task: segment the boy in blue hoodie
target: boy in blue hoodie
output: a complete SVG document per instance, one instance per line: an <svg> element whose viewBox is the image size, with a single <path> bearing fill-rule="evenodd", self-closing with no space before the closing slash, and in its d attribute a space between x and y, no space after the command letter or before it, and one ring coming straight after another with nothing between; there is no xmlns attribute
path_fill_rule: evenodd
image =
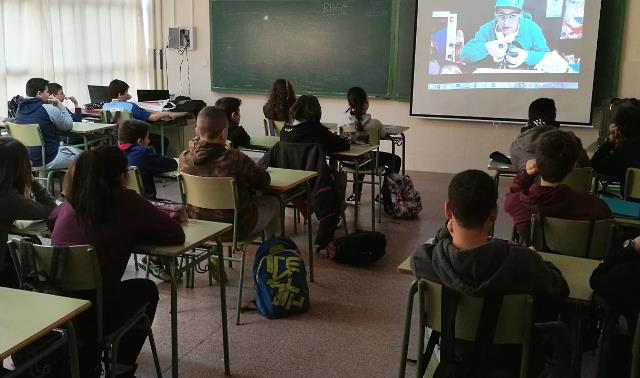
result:
<svg viewBox="0 0 640 378"><path fill-rule="evenodd" d="M533 20L531 14L523 11L524 0L496 0L495 13L495 18L481 26L473 38L465 44L460 53L460 60L465 63L476 63L491 57L492 63L500 68L508 68L512 69L521 68L527 69L523 65L531 67L539 63L546 53L550 51L542 30Z"/></svg>
<svg viewBox="0 0 640 378"><path fill-rule="evenodd" d="M149 139L149 130L150 126L147 122L136 120L129 120L122 123L118 130L119 148L126 153L129 166L136 166L140 172L143 186L144 196L149 199L155 199L156 195L156 190L154 180L154 175L166 172L177 170L178 165L175 159L157 154L154 150L148 147Z"/></svg>
<svg viewBox="0 0 640 378"><path fill-rule="evenodd" d="M47 170L68 168L81 151L71 146L61 145L58 131L70 131L73 127L73 120L67 109L58 100L50 100L50 95L48 91L48 81L41 78L32 78L27 81L26 88L26 97L18 99L18 107L15 118L15 124L39 124L45 148L45 162L42 161L41 147L29 147L29 156L33 166L38 167L45 165Z"/></svg>

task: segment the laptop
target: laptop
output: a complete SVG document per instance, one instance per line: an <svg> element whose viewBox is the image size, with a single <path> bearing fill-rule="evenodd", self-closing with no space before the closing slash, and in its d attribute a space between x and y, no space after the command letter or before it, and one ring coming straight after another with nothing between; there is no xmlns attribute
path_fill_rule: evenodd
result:
<svg viewBox="0 0 640 378"><path fill-rule="evenodd" d="M111 100L110 92L108 86L88 85L88 89L90 97L91 103L98 104L112 101Z"/></svg>
<svg viewBox="0 0 640 378"><path fill-rule="evenodd" d="M155 101L168 100L170 99L169 90L137 90L137 94L138 102Z"/></svg>

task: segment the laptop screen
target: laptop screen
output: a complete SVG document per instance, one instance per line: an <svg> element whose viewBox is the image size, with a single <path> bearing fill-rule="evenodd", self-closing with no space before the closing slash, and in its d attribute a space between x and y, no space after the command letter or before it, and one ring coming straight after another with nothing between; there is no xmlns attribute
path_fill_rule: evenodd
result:
<svg viewBox="0 0 640 378"><path fill-rule="evenodd" d="M91 103L99 103L110 102L111 98L108 86L88 85L88 89L90 97Z"/></svg>
<svg viewBox="0 0 640 378"><path fill-rule="evenodd" d="M169 90L137 90L138 102L166 100L170 99Z"/></svg>

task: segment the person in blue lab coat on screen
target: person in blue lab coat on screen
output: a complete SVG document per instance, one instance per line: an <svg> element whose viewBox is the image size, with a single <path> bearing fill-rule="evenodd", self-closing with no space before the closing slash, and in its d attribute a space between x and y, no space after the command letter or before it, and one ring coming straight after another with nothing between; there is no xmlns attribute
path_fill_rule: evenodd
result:
<svg viewBox="0 0 640 378"><path fill-rule="evenodd" d="M523 11L524 0L496 0L495 13L495 18L481 26L475 35L462 49L460 55L460 60L465 63L478 63L490 57L498 68L525 69L534 66L540 62L546 53L550 51L541 28L533 20L531 14Z"/></svg>

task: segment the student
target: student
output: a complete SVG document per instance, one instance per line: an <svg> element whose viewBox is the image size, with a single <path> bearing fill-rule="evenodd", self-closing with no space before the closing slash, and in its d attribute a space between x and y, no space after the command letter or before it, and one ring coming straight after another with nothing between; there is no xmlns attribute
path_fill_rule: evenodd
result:
<svg viewBox="0 0 640 378"><path fill-rule="evenodd" d="M320 123L322 112L318 100L315 96L307 95L301 95L290 109L290 114L291 124L286 125L282 130L280 136L280 140L284 142L313 143L317 143L322 145L325 153L328 154L335 152L344 151L350 149L350 144L348 140L335 134Z"/></svg>
<svg viewBox="0 0 640 378"><path fill-rule="evenodd" d="M553 265L545 261L534 251L503 240L488 237L489 232L497 216L498 209L497 202L498 194L494 183L490 176L479 170L467 170L456 175L449 184L448 197L444 208L448 222L446 226L439 230L433 242L424 244L413 253L412 267L417 277L432 280L466 295L485 297L492 295L500 295L525 293L534 296L535 315L536 321L554 320L561 305L569 293L569 288L560 271ZM506 358L512 354L499 355L493 365L506 366L519 365L519 352L514 360ZM458 342L455 349L458 353Z"/></svg>
<svg viewBox="0 0 640 378"><path fill-rule="evenodd" d="M373 145L378 145L380 140L386 136L382 123L378 120L373 118L367 112L369 105L368 97L364 89L357 87L353 87L348 91L347 98L349 107L342 115L337 124L339 126L347 126L355 128L357 133L365 133L368 135L367 142ZM378 167L385 167L385 174L399 173L402 162L399 156L379 150L378 155ZM362 185L358 185L354 182L354 192L346 201L355 201L356 197L360 197ZM370 169L370 163L362 167L363 170ZM362 174L359 179L361 181L365 178Z"/></svg>
<svg viewBox="0 0 640 378"><path fill-rule="evenodd" d="M32 78L27 81L26 88L26 97L20 99L14 123L21 124L38 124L43 138L45 151L45 161L42 163L42 152L41 147L31 147L28 152L33 166L38 167L45 165L47 170L68 168L76 157L82 152L73 146L60 145L60 137L57 131L70 131L73 127L73 120L67 109L58 101L50 102L50 95L48 91L48 81L41 78Z"/></svg>
<svg viewBox="0 0 640 378"><path fill-rule="evenodd" d="M126 153L129 165L137 167L141 175L144 193L143 194L145 198L152 199L156 199L156 189L154 180L154 176L165 172L176 171L178 164L174 158L165 157L158 154L152 149L148 147L149 141L149 131L150 127L147 122L136 120L127 120L120 125L118 132L119 144L119 148Z"/></svg>
<svg viewBox="0 0 640 378"><path fill-rule="evenodd" d="M115 146L101 146L83 153L72 166L65 180L65 193L67 201L53 211L49 218L49 225L52 230L51 241L53 245L63 246L89 244L95 249L102 274L104 320L108 326L120 326L120 314L126 314L143 303L148 303L147 316L153 321L158 300L158 291L154 282L146 279L129 279L121 281L134 246L141 244L172 245L184 243L185 236L180 224L161 212L146 200L133 191L126 189L128 163L125 154ZM99 346L95 344L95 325L92 321L93 313L79 317L78 332L81 345L80 351L81 377L99 377L96 367L99 363ZM135 362L146 338L146 331L134 329L123 336L118 355L118 363L129 368L128 372L119 376L133 377L136 366Z"/></svg>
<svg viewBox="0 0 640 378"><path fill-rule="evenodd" d="M540 98L533 101L529 107L527 125L521 129L521 133L512 143L510 147L510 157L513 165L520 170L524 169L526 162L535 158L535 144L545 132L557 130L560 125L556 120L556 108L554 100L549 98ZM578 167L587 167L591 165L586 152L582 146L582 142L575 134L571 133L578 146L579 151L578 162Z"/></svg>
<svg viewBox="0 0 640 378"><path fill-rule="evenodd" d="M18 281L12 262L6 247L8 233L11 226L15 220L35 220L46 219L49 214L56 206L55 200L39 182L32 176L31 169L27 148L19 141L10 137L0 137L0 210L0 260L0 286L17 287Z"/></svg>
<svg viewBox="0 0 640 378"><path fill-rule="evenodd" d="M64 101L68 99L74 104L74 112L71 112L67 107L67 110L71 116L74 122L82 122L82 116L81 112L82 110L79 106L78 102L74 96L66 96L61 85L57 83L48 83L48 90L51 97L56 99L59 103L64 104Z"/></svg>
<svg viewBox="0 0 640 378"><path fill-rule="evenodd" d="M190 175L213 177L233 177L236 181L238 196L238 223L234 225L239 239L245 238L264 230L268 236L280 235L280 205L277 198L269 195L256 195L256 191L266 189L271 179L269 173L240 151L236 149L227 149L225 144L228 136L228 124L227 117L224 111L215 107L209 106L204 108L199 112L196 122L196 137L189 144L189 148L180 155L179 162L179 170ZM233 223L233 210L214 210L198 208L194 206L187 206L189 217L229 223ZM225 239L231 239L231 231L225 235Z"/></svg>
<svg viewBox="0 0 640 378"><path fill-rule="evenodd" d="M605 376L619 377L630 376L631 348L637 321L637 316L640 309L640 278L640 236L633 239L629 239L624 242L619 253L608 255L604 260L594 271L590 280L590 285L594 290L611 308L612 314L621 315L625 318L627 327L618 326L613 334L606 335L612 340L605 356L606 362ZM614 320L620 319L616 315Z"/></svg>
<svg viewBox="0 0 640 378"><path fill-rule="evenodd" d="M623 188L627 169L631 167L640 167L640 101L634 98L625 99L618 107L609 127L609 134L605 140L601 143L591 160L592 165L595 171L602 175L610 176L617 181L621 182Z"/></svg>
<svg viewBox="0 0 640 378"><path fill-rule="evenodd" d="M242 126L239 125L240 119L240 110L241 100L234 97L222 97L216 101L215 106L223 110L227 116L228 122L228 140L231 141L234 148L245 147L250 146L250 137Z"/></svg>
<svg viewBox="0 0 640 378"><path fill-rule="evenodd" d="M117 111L123 111L130 112L133 118L147 122L154 122L164 120L171 120L175 118L175 115L170 112L155 112L151 113L143 109L136 104L128 101L132 98L128 91L130 86L122 80L114 79L109 83L109 90L112 101L104 104L102 108L104 110Z"/></svg>
<svg viewBox="0 0 640 378"><path fill-rule="evenodd" d="M530 237L530 227L531 215L536 214L564 219L585 220L613 219L613 215L605 203L594 196L577 192L562 182L565 178L574 168L578 153L577 147L571 134L559 130L544 133L537 144L535 159L527 162L526 169L519 173L514 180L505 202L505 211L512 216L516 228L523 244L528 245ZM540 184L535 183L537 174L540 178Z"/></svg>
<svg viewBox="0 0 640 378"><path fill-rule="evenodd" d="M272 85L270 90L268 99L263 108L264 117L271 120L288 122L290 120L289 115L289 111L291 107L295 103L296 99L295 93L293 85L289 80L283 79L276 79Z"/></svg>

